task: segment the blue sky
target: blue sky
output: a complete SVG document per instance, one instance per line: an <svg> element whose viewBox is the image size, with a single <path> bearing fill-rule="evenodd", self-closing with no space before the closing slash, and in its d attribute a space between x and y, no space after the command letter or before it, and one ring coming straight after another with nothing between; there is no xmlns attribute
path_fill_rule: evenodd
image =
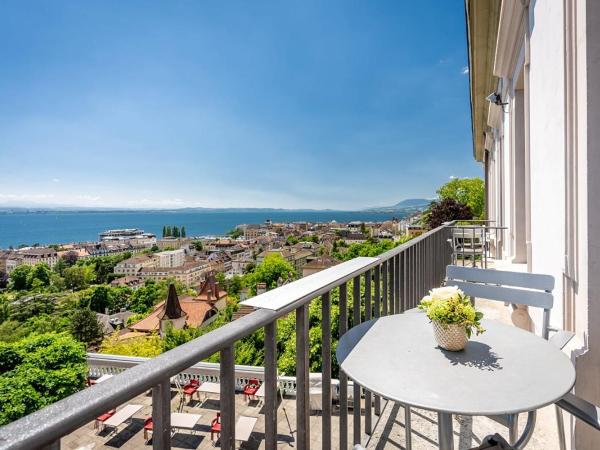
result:
<svg viewBox="0 0 600 450"><path fill-rule="evenodd" d="M481 176L481 168L472 159L463 1L276 1L268 2L129 1L3 1L0 10L0 204L55 204L93 206L151 207L205 206L210 207L358 208L395 203L405 198L432 197L436 188L451 176Z"/></svg>

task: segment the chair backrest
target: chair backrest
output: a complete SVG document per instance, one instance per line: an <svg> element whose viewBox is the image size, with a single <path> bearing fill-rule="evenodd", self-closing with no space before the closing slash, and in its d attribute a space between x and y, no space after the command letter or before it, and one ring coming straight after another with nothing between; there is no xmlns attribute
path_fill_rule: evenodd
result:
<svg viewBox="0 0 600 450"><path fill-rule="evenodd" d="M469 296L542 308L544 312L544 322L542 328L543 337L548 340L549 314L553 305L553 296L552 292L555 282L553 277L549 275L474 268L449 265L446 271L448 286L456 286Z"/></svg>

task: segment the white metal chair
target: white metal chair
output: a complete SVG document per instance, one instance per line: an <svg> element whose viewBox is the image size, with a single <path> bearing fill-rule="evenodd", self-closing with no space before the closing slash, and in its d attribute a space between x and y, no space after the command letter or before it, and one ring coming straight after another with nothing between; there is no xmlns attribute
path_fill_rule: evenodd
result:
<svg viewBox="0 0 600 450"><path fill-rule="evenodd" d="M542 337L558 348L563 348L574 335L570 332L556 329L550 326L550 313L553 306L553 292L555 281L551 275L540 274L483 269L449 265L446 270L448 286L456 286L472 298L480 298L543 308ZM490 417L494 420L509 428L510 442L512 445L517 441L518 433L517 415L508 415ZM555 332L551 338L550 332ZM559 422L559 428L563 425Z"/></svg>

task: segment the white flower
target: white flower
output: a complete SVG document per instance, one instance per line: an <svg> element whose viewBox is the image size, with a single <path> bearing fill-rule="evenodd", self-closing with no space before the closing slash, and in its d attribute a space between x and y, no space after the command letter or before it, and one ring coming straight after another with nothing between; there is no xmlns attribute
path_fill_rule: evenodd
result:
<svg viewBox="0 0 600 450"><path fill-rule="evenodd" d="M442 287L430 290L430 296L432 299L445 301L459 296L464 296L464 293L456 286L445 286L447 287Z"/></svg>

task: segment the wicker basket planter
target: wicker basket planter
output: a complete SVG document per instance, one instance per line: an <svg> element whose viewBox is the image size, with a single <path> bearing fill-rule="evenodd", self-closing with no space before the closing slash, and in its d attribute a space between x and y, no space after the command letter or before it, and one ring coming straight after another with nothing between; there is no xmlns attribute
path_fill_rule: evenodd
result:
<svg viewBox="0 0 600 450"><path fill-rule="evenodd" d="M460 351L464 349L468 342L468 336L464 325L452 324L443 324L436 321L432 321L435 339L439 346L443 349L450 351Z"/></svg>

